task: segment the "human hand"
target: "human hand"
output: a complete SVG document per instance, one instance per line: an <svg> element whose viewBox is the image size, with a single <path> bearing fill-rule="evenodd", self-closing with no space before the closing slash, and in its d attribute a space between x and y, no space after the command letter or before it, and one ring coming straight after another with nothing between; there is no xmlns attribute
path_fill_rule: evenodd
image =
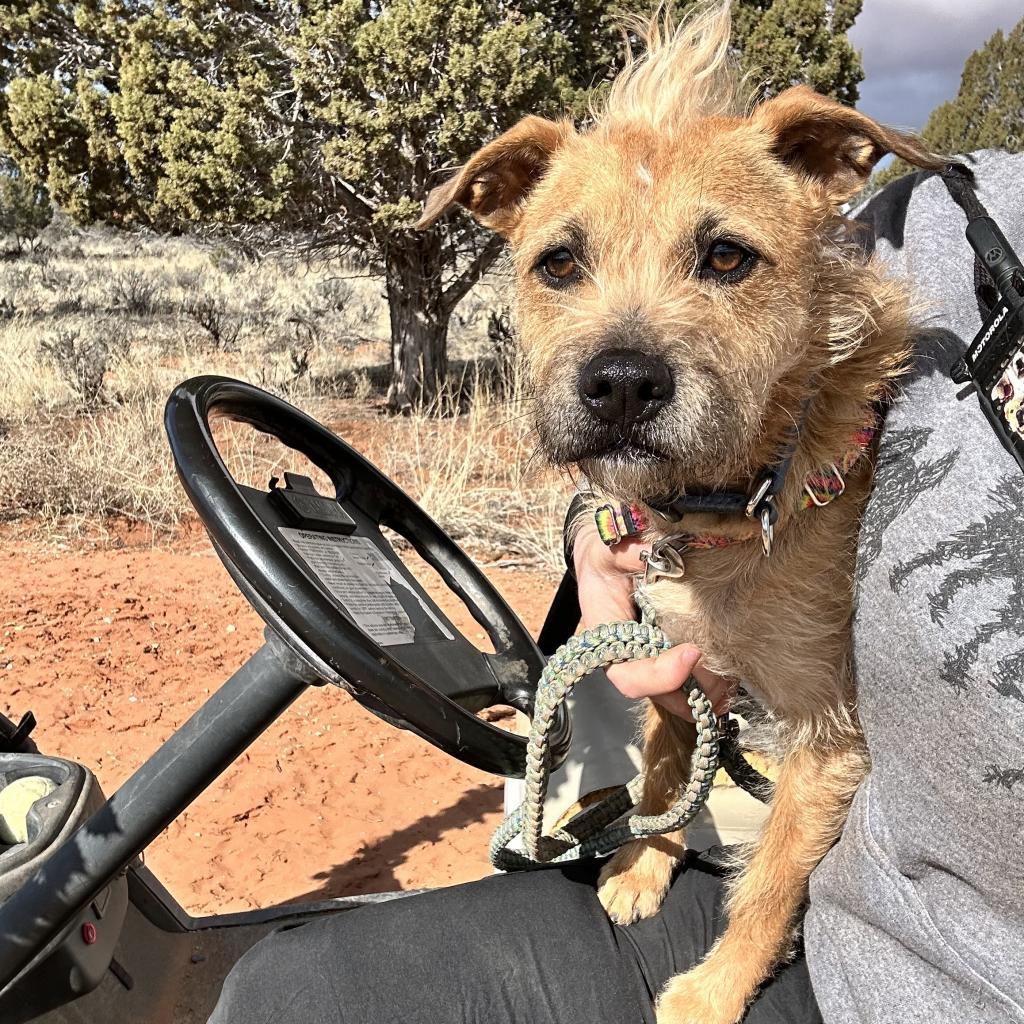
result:
<svg viewBox="0 0 1024 1024"><path fill-rule="evenodd" d="M632 598L636 576L646 568L639 555L647 546L637 538L628 539L611 546L604 545L594 524L587 522L580 528L573 545L573 555L583 626L588 629L605 623L636 618L636 608ZM694 718L682 688L691 674L695 676L719 715L728 710L734 688L734 682L709 671L700 664L701 651L693 645L679 644L652 659L614 665L607 670L607 676L619 692L629 698L650 698L667 710L692 722Z"/></svg>

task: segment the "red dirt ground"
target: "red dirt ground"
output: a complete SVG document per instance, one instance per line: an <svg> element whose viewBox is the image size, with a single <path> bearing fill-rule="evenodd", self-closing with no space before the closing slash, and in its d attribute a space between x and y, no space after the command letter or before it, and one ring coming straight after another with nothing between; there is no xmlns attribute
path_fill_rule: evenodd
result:
<svg viewBox="0 0 1024 1024"><path fill-rule="evenodd" d="M379 722L340 691L327 688L308 691L147 850L146 861L189 911L198 914L266 906L282 901L451 884L489 873L485 847L501 813L501 781L458 763L420 740ZM8 537L0 561L0 709L14 717L31 708L40 722L35 736L42 749L92 766L108 795L261 644L261 621L240 596L206 542L183 542L172 550L143 547L61 551ZM543 573L494 569L488 574L533 632L538 629L554 585ZM470 636L482 636L462 608L451 617Z"/></svg>

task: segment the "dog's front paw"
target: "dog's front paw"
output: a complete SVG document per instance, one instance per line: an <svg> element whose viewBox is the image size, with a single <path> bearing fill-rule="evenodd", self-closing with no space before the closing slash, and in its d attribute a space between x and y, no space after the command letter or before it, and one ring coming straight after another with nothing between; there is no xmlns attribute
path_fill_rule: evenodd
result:
<svg viewBox="0 0 1024 1024"><path fill-rule="evenodd" d="M620 849L603 868L600 876L598 893L601 902L612 921L621 925L627 925L654 915L659 909L670 886L674 870L681 858L682 848L680 843L664 836L632 842Z"/></svg>
<svg viewBox="0 0 1024 1024"><path fill-rule="evenodd" d="M735 1024L743 1018L749 998L748 994L715 967L710 968L705 964L671 980L663 991L657 1002L656 1009L656 1024Z"/></svg>

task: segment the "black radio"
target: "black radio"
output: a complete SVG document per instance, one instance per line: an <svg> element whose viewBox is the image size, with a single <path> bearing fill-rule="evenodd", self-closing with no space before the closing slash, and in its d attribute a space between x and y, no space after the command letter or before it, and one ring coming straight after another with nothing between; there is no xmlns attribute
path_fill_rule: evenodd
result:
<svg viewBox="0 0 1024 1024"><path fill-rule="evenodd" d="M987 216L970 219L966 232L967 238L993 283L995 300L988 316L962 359L950 374L956 383L971 384L958 397L976 392L982 409L1003 445L1024 470L1024 267L995 222Z"/></svg>

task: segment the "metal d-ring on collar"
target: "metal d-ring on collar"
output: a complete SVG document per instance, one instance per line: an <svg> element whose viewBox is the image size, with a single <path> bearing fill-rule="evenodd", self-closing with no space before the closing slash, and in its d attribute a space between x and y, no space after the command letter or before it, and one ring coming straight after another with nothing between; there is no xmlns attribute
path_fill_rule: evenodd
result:
<svg viewBox="0 0 1024 1024"><path fill-rule="evenodd" d="M804 490L809 500L815 507L822 508L826 507L830 502L842 496L846 490L846 481L843 472L835 462L829 464L832 474L832 479L838 482L838 490L831 494L829 501L822 500L809 483L805 482L804 486Z"/></svg>

